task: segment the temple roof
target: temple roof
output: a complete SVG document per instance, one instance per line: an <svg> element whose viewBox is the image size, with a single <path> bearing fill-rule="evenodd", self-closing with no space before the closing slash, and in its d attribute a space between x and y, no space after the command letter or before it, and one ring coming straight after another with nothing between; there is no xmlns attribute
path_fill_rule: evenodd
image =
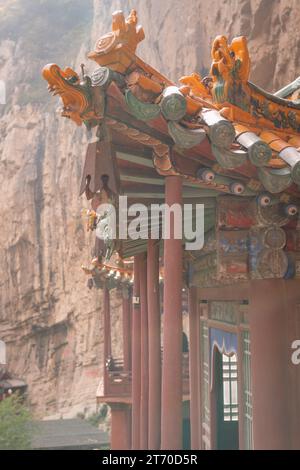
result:
<svg viewBox="0 0 300 470"><path fill-rule="evenodd" d="M121 10L113 14L112 31L100 38L88 57L98 65L89 77L82 71L81 77L72 68L61 69L57 64L47 64L43 70L43 77L47 80L49 91L61 97L63 104L61 114L79 125L85 124L90 136L82 178L80 194L84 193L87 174L91 176L91 190L98 191L101 174L109 174L113 192L128 195L128 202L159 203L164 201L164 176L180 174L183 178L183 202L205 203L205 231L209 232L215 225L216 196L226 194L256 199L258 205L283 204L289 215L295 215L300 192L300 78L272 95L249 82L250 60L246 37L233 38L231 44L225 36L217 36L212 45L212 63L208 77L202 77L197 73L181 77L176 84L139 58L136 51L139 42L144 39L144 32L137 22L137 15L134 9L126 20ZM114 247L121 255L128 257L145 250L145 240L124 240L121 247Z"/></svg>
<svg viewBox="0 0 300 470"><path fill-rule="evenodd" d="M43 76L48 81L50 91L61 96L63 103L62 115L71 119L78 125L85 124L89 129L102 124L111 132L111 141L119 148L119 160L123 162L125 186L129 190L134 181L135 191L147 180L152 181L147 195L161 187L161 180L153 172L153 168L161 177L172 174L183 175L187 188L202 188L209 195L216 193L230 193L248 196L257 194L265 190L273 194L281 194L287 201L299 196L300 163L300 84L299 79L273 95L249 82L250 62L246 37L237 37L230 44L225 36L217 36L212 47L212 65L208 76L203 78L196 73L180 78L177 85L140 59L136 54L137 45L144 37L143 29L137 24L137 16L134 9L126 20L123 13L119 11L113 14L112 31L98 40L94 49L87 56L99 65L91 76L84 76L80 79L78 74L69 68L62 71L56 64L48 64L43 71ZM131 164L129 175L124 163L130 154ZM134 157L142 153L142 158Z"/></svg>
<svg viewBox="0 0 300 470"><path fill-rule="evenodd" d="M66 449L70 450L79 449L92 449L107 448L109 444L109 438L106 432L101 431L86 421L81 419L59 419L55 420L34 421L34 425L38 432L34 434L32 446L34 450L47 450L55 449L59 450Z"/></svg>

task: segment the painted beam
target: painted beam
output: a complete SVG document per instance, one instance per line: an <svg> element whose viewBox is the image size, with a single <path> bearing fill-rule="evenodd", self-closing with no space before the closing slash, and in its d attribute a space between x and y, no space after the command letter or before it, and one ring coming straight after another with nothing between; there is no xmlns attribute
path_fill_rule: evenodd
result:
<svg viewBox="0 0 300 470"><path fill-rule="evenodd" d="M116 155L117 159L118 159L132 163L138 164L150 168L154 168L153 161L152 163L152 158L148 158L144 156L136 155L130 153L130 154L126 152L117 151Z"/></svg>

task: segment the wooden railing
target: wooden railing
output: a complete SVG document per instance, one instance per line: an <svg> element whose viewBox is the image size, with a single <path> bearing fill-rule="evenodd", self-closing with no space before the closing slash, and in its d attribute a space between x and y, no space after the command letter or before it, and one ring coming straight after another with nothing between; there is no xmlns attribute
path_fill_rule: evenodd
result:
<svg viewBox="0 0 300 470"><path fill-rule="evenodd" d="M104 388L104 392L105 396L115 396L126 397L131 395L131 371L124 370L124 363L123 358L107 358L106 365Z"/></svg>
<svg viewBox="0 0 300 470"><path fill-rule="evenodd" d="M109 357L106 362L106 366L104 382L104 396L111 397L131 397L131 391L132 373L128 370L124 370L124 365L123 358L115 358ZM189 353L183 353L182 358L183 393L185 395L189 395Z"/></svg>

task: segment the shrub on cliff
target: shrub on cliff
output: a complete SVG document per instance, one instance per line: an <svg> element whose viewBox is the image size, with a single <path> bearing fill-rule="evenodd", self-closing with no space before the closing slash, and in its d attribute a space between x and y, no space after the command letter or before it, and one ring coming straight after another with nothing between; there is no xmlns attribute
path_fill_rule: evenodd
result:
<svg viewBox="0 0 300 470"><path fill-rule="evenodd" d="M24 404L22 400L17 394L13 394L0 402L0 450L23 450L31 448L31 440L33 429L32 429L30 413Z"/></svg>

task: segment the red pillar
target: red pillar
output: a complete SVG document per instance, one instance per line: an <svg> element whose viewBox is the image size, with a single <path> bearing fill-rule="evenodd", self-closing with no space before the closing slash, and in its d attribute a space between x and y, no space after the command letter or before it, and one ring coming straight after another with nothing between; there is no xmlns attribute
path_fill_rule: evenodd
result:
<svg viewBox="0 0 300 470"><path fill-rule="evenodd" d="M133 297L132 320L132 449L136 450L140 449L140 410L141 388L141 322L140 299L140 255L134 257L134 274Z"/></svg>
<svg viewBox="0 0 300 470"><path fill-rule="evenodd" d="M290 444L288 401L288 380L287 373L290 361L290 347L287 343L287 321L290 304L289 298L285 294L285 280L259 280L251 282L250 305L250 313L249 317L250 325L252 394L253 416L253 433L254 449L288 449Z"/></svg>
<svg viewBox="0 0 300 470"><path fill-rule="evenodd" d="M200 407L199 362L200 364L199 355L199 326L197 306L197 291L196 287L191 287L188 294L189 308L189 334L190 338L189 359L190 396L190 413L191 435L191 449L195 450L200 448Z"/></svg>
<svg viewBox="0 0 300 470"><path fill-rule="evenodd" d="M111 355L111 337L110 316L110 293L108 288L104 286L104 353L105 359L106 361L107 357Z"/></svg>
<svg viewBox="0 0 300 470"><path fill-rule="evenodd" d="M148 319L147 296L147 260L144 254L142 254L140 264L141 268L140 273L140 290L141 312L141 391L140 438L140 449L148 449L148 412L149 390L149 372L148 349Z"/></svg>
<svg viewBox="0 0 300 470"><path fill-rule="evenodd" d="M238 405L239 421L238 425L239 437L239 450L245 450L245 425L243 417L244 413L245 405L244 386L245 386L244 382L243 367L243 337L242 335L243 331L239 328L237 335L238 344L237 359L238 383Z"/></svg>
<svg viewBox="0 0 300 470"><path fill-rule="evenodd" d="M106 366L106 362L111 354L111 337L110 314L110 294L109 289L105 286L103 291L104 299L104 359L104 392L106 395L108 386L108 372Z"/></svg>
<svg viewBox="0 0 300 470"><path fill-rule="evenodd" d="M164 309L163 348L162 385L162 414L161 437L161 449L182 449L182 240L174 239L174 219L172 216L171 225L171 235L170 239L164 240ZM182 181L181 177L175 176L167 176L165 179L165 203L170 206L175 203L182 204Z"/></svg>
<svg viewBox="0 0 300 470"><path fill-rule="evenodd" d="M130 409L127 404L117 403L110 403L111 413L111 450L129 450L131 446L131 440Z"/></svg>
<svg viewBox="0 0 300 470"><path fill-rule="evenodd" d="M131 370L131 320L130 293L128 288L123 288L122 293L122 310L123 316L122 320L123 332L123 350L124 366L124 370L127 371Z"/></svg>
<svg viewBox="0 0 300 470"><path fill-rule="evenodd" d="M154 450L160 449L161 415L161 350L160 331L161 327L160 322L159 277L159 246L156 240L148 240L147 257L147 288L148 310L149 351L149 426L148 445L149 449Z"/></svg>

